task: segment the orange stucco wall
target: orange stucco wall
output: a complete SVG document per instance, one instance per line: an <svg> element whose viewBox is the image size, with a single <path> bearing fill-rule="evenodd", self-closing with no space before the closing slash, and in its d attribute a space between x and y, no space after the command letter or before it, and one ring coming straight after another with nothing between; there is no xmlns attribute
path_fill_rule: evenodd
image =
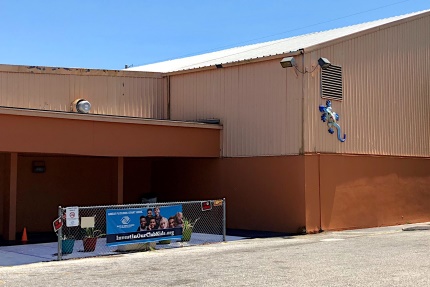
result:
<svg viewBox="0 0 430 287"><path fill-rule="evenodd" d="M0 154L0 232L3 232L3 223L5 215L4 214L4 198L7 191L8 193L9 179L9 178L7 174L9 171L9 167L8 169L9 164L7 160L7 154L1 153Z"/></svg>
<svg viewBox="0 0 430 287"><path fill-rule="evenodd" d="M285 156L280 157L229 158L219 159L167 159L156 162L154 171L157 175L154 188L160 195L161 201L180 200L192 200L226 198L227 205L227 228L284 232L297 232L298 227L305 226L304 162L302 156Z"/></svg>
<svg viewBox="0 0 430 287"><path fill-rule="evenodd" d="M124 203L138 203L143 195L149 192L155 193L160 201L197 200L227 198L227 228L288 232L296 232L299 227L306 226L307 231L332 230L360 228L418 222L430 221L430 159L322 154L299 156L207 159L199 158L124 158ZM20 232L24 226L30 232L51 232L52 221L56 216L57 206L114 204L117 196L117 158L19 154L18 159L17 215L16 231ZM8 191L8 154L0 154L0 215L4 215L4 199ZM46 173L32 173L31 168L33 160L45 160ZM4 223L0 219L0 228Z"/></svg>
<svg viewBox="0 0 430 287"><path fill-rule="evenodd" d="M147 158L125 158L124 163L124 203L127 204L140 203L143 195L144 195L152 191L151 179L152 175L152 165L153 159Z"/></svg>
<svg viewBox="0 0 430 287"><path fill-rule="evenodd" d="M55 117L44 117L42 113L37 116L0 114L0 131L3 138L0 142L0 151L5 152L62 154L97 156L115 156L132 157L155 156L179 156L218 157L220 153L220 128L214 125L190 124L161 121L148 121L133 119L128 120L132 122L121 122L117 119L111 118L103 118L83 115L85 120L67 117L79 117L79 115L62 114Z"/></svg>
<svg viewBox="0 0 430 287"><path fill-rule="evenodd" d="M25 226L29 232L48 232L52 230L52 221L56 218L58 205L67 206L82 206L108 204L116 204L117 196L117 158L44 155L37 156L21 154L18 159L17 216L16 232L20 232ZM143 194L151 191L152 159L138 158L125 158L124 163L124 203L139 203ZM0 220L0 235L3 229L4 205L4 198L8 191L8 165L7 154L0 154L0 213L2 220ZM32 161L44 161L46 168L46 173L32 173Z"/></svg>
<svg viewBox="0 0 430 287"><path fill-rule="evenodd" d="M430 159L420 158L410 158L375 156L327 155L320 155L320 175L316 174L315 163L318 163L318 155L307 155L311 157L308 161L315 165L306 171L312 179L306 182L313 186L317 186L315 179L320 179L319 183L321 196L321 221L323 230L331 230L361 228L419 222L430 221ZM312 194L317 199L315 190L307 190L306 194ZM310 221L314 222L319 219L314 215ZM311 209L311 205L307 205L307 209Z"/></svg>
<svg viewBox="0 0 430 287"><path fill-rule="evenodd" d="M69 157L47 156L39 157L20 155L18 159L18 180L17 203L17 231L21 231L25 226L29 232L52 231L52 221L56 218L58 205L67 206L81 206L107 204L111 204L115 203L116 195L116 187L115 180L117 176L116 163L116 158L91 157ZM46 173L32 173L32 161L41 160L45 161Z"/></svg>
<svg viewBox="0 0 430 287"><path fill-rule="evenodd" d="M393 225L407 223L430 221L430 159L375 156L364 156L317 154L299 156L209 159L168 159L157 161L154 165L155 181L152 186L160 195L161 201L210 199L225 197L227 201L227 227L233 228L290 232L296 232L298 227L305 226L308 232L317 232L321 230L338 230Z"/></svg>

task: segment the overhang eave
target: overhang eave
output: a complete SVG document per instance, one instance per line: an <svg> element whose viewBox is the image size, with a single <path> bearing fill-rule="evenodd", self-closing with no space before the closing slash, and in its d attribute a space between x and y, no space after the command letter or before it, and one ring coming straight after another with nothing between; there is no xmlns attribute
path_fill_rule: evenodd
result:
<svg viewBox="0 0 430 287"><path fill-rule="evenodd" d="M4 108L0 108L0 152L35 153L63 154L97 156L140 157L220 157L220 136L221 126L208 124L174 121L133 118L45 111Z"/></svg>

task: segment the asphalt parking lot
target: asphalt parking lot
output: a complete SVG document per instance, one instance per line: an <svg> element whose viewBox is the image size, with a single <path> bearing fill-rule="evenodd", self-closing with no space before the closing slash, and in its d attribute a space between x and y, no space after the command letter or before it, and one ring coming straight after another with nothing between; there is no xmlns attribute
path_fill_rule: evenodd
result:
<svg viewBox="0 0 430 287"><path fill-rule="evenodd" d="M132 286L136 285L153 286L341 286L430 286L430 223L416 225L400 226L323 233L311 235L250 239L183 248L169 249L94 258L67 260L59 262L49 262L7 267L0 267L0 286ZM419 226L407 232L402 229Z"/></svg>

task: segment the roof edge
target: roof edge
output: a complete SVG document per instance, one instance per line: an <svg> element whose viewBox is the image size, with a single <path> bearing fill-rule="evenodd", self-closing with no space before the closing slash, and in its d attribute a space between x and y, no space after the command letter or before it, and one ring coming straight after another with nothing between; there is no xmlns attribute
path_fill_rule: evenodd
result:
<svg viewBox="0 0 430 287"><path fill-rule="evenodd" d="M234 66L271 60L287 56L292 56L300 54L300 51L311 52L318 49L355 38L371 33L391 27L426 17L430 15L430 10L423 10L413 13L409 13L414 15L410 16L396 20L357 32L347 35L315 45L311 46L305 46L295 51L285 52L285 53L267 56L263 56L256 58L241 60L234 62L226 63L222 63L221 68ZM191 73L207 70L211 70L219 68L217 65L212 65L210 66L198 67L190 69L179 70L168 72L164 72L165 75L175 75ZM397 17L404 16L401 15Z"/></svg>
<svg viewBox="0 0 430 287"><path fill-rule="evenodd" d="M9 107L0 107L0 115L4 115L25 116L34 117L53 118L60 119L79 120L99 122L106 122L117 123L132 124L149 125L191 128L214 129L222 130L222 125L218 125L196 122L177 121L154 119L141 118L116 116L112 115L90 114L82 114L70 112L49 111L30 109L24 109Z"/></svg>
<svg viewBox="0 0 430 287"><path fill-rule="evenodd" d="M0 72L19 73L46 74L68 75L93 76L119 76L128 77L151 78L162 78L165 73L155 72L134 71L120 70L98 69L75 68L59 67L37 66L16 65L0 64Z"/></svg>
<svg viewBox="0 0 430 287"><path fill-rule="evenodd" d="M332 46L334 44L340 43L369 34L382 30L384 30L396 26L409 22L417 20L421 18L430 17L430 11L428 11L423 13L415 15L384 24L357 32L341 37L322 43L304 48L305 53L312 52L316 50L324 48L328 46Z"/></svg>
<svg viewBox="0 0 430 287"><path fill-rule="evenodd" d="M296 56L302 54L304 50L305 49L301 48L297 50L274 55L261 57L257 58L249 59L233 62L227 63L223 63L221 69L236 66L252 63L256 63L261 62L268 61L281 58L288 56ZM212 65L210 66L201 67L190 69L177 71L169 72L164 73L164 75L171 76L183 74L185 74L209 70L219 69L216 65Z"/></svg>

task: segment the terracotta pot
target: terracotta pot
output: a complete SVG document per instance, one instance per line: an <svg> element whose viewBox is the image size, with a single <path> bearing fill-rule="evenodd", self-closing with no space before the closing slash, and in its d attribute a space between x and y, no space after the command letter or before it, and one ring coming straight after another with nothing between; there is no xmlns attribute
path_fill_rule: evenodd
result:
<svg viewBox="0 0 430 287"><path fill-rule="evenodd" d="M93 252L95 250L97 241L97 237L87 237L83 239L84 251L85 252Z"/></svg>

